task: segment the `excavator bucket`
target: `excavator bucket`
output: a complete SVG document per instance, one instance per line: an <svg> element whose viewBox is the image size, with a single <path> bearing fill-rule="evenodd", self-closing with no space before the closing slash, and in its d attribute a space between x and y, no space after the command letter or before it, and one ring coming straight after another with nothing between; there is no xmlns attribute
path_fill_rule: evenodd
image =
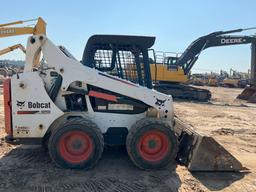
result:
<svg viewBox="0 0 256 192"><path fill-rule="evenodd" d="M238 99L247 100L247 101L252 103L256 103L256 87L246 87L241 94L237 96Z"/></svg>
<svg viewBox="0 0 256 192"><path fill-rule="evenodd" d="M189 171L235 171L246 170L239 161L213 138L199 133L194 130L194 128L184 123L180 119L176 118L175 121L175 130L179 136L179 149L177 157L178 162L188 167Z"/></svg>

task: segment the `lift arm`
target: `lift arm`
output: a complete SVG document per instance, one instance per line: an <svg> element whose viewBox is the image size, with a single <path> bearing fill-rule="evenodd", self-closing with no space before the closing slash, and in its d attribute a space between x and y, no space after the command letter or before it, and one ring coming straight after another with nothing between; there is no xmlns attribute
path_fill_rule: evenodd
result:
<svg viewBox="0 0 256 192"><path fill-rule="evenodd" d="M201 52L207 48L212 47L224 46L233 45L243 44L256 43L256 36L243 36L233 35L231 36L226 34L241 32L250 29L236 29L238 30L222 31L215 32L199 38L190 44L183 54L178 58L176 65L181 66L183 69L185 74L187 75L190 71L197 60ZM252 29L254 28L249 28Z"/></svg>
<svg viewBox="0 0 256 192"><path fill-rule="evenodd" d="M0 50L0 56L15 50L18 49L19 49L24 53L26 53L26 50L24 46L20 44L16 44L16 45L11 46L4 49Z"/></svg>

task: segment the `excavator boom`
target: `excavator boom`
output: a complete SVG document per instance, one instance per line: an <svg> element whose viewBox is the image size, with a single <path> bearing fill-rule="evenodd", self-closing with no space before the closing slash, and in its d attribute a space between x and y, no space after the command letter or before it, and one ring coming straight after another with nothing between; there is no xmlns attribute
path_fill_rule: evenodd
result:
<svg viewBox="0 0 256 192"><path fill-rule="evenodd" d="M46 33L46 22L40 17L36 19L34 19L21 21L17 21L4 24L0 24L0 38L15 36L30 34L37 35L41 34L45 35ZM20 48L25 54L26 50L22 45L18 44L7 48L0 51L0 55L2 55L9 52L14 50L15 49ZM30 27L26 26L22 27L16 27L16 25L25 24L25 23L34 22L32 21L37 21L34 27ZM39 53L37 58L35 58L35 63L39 64L40 55Z"/></svg>
<svg viewBox="0 0 256 192"><path fill-rule="evenodd" d="M11 46L4 49L0 50L0 56L8 53L17 49L19 49L24 53L26 53L26 50L24 46L20 44L16 44L16 45Z"/></svg>
<svg viewBox="0 0 256 192"><path fill-rule="evenodd" d="M256 36L252 36L226 35L227 34L245 31L242 29L239 29L235 30L214 32L207 35L201 37L192 42L184 52L178 59L176 63L177 66L181 66L183 68L184 72L185 75L190 74L189 73L197 60L201 52L206 49L210 47L229 46L229 45L250 44L256 43Z"/></svg>
<svg viewBox="0 0 256 192"><path fill-rule="evenodd" d="M27 22L33 21L35 20L31 20L21 21L13 22L5 24L1 24L0 27L0 38L3 37L15 36L29 34L35 34L33 35L40 34L46 34L46 23L40 16L37 20L37 22L34 27L7 27L5 26L10 26L14 25L23 24Z"/></svg>

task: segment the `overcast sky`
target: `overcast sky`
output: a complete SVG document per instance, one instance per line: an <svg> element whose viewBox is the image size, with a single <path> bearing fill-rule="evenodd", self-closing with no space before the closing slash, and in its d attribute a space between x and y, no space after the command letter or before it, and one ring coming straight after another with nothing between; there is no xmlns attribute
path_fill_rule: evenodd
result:
<svg viewBox="0 0 256 192"><path fill-rule="evenodd" d="M156 36L156 42L153 48L156 50L179 52L183 52L190 43L197 38L214 31L252 27L256 27L256 0L186 0L175 1L167 0L90 0L47 0L41 1L23 0L14 0L1 2L0 23L5 23L20 20L35 18L42 16L47 23L47 36L57 45L64 45L79 61L82 57L82 53L88 38L94 34L112 34L143 35ZM250 66L250 45L239 45L230 47L212 48L205 50L200 57L193 69L194 72L208 72L213 71L217 72L221 69L228 70L231 68L241 71L247 71ZM19 43L26 45L27 36L0 38L0 49ZM1 59L25 59L21 51L14 51L14 52L1 57ZM242 33L240 34L255 34L256 30Z"/></svg>

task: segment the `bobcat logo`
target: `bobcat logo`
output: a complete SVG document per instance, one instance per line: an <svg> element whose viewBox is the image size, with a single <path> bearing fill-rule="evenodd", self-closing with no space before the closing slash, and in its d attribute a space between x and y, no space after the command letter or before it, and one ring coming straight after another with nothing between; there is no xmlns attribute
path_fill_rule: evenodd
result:
<svg viewBox="0 0 256 192"><path fill-rule="evenodd" d="M161 100L157 98L156 97L156 101L155 104L159 106L162 106L162 108L165 104L166 98L165 100Z"/></svg>
<svg viewBox="0 0 256 192"><path fill-rule="evenodd" d="M17 105L21 110L24 106L25 108L25 101L21 102L23 101L17 101Z"/></svg>

